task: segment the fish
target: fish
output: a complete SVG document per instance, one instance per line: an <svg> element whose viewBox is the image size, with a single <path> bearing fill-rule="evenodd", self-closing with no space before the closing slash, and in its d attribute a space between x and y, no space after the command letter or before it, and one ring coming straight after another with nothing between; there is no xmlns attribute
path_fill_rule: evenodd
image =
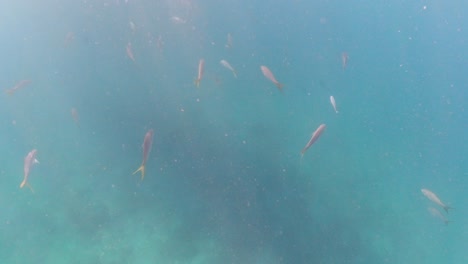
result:
<svg viewBox="0 0 468 264"><path fill-rule="evenodd" d="M76 125L79 127L79 116L78 112L76 108L72 108L71 111L71 115Z"/></svg>
<svg viewBox="0 0 468 264"><path fill-rule="evenodd" d="M347 66L349 58L349 54L348 56L347 52L343 52L341 55L342 63L342 67L344 70Z"/></svg>
<svg viewBox="0 0 468 264"><path fill-rule="evenodd" d="M320 137L324 130L325 130L326 126L325 124L321 124L313 133L310 139L304 148L303 148L301 152L301 156L303 156L305 153L315 142Z"/></svg>
<svg viewBox="0 0 468 264"><path fill-rule="evenodd" d="M233 44L233 39L231 34L229 32L227 35L227 41L225 45L226 48L232 48Z"/></svg>
<svg viewBox="0 0 468 264"><path fill-rule="evenodd" d="M220 61L220 64L231 71L233 73L234 77L238 78L237 77L237 74L235 69L225 60L224 59Z"/></svg>
<svg viewBox="0 0 468 264"><path fill-rule="evenodd" d="M433 207L429 207L428 210L431 215L438 218L443 221L446 225L450 222L439 210Z"/></svg>
<svg viewBox="0 0 468 264"><path fill-rule="evenodd" d="M67 47L74 41L75 37L74 32L71 32L71 31L67 33L64 40L64 46Z"/></svg>
<svg viewBox="0 0 468 264"><path fill-rule="evenodd" d="M186 20L181 18L177 16L173 16L170 18L173 23L176 24L185 24L186 22Z"/></svg>
<svg viewBox="0 0 468 264"><path fill-rule="evenodd" d="M133 33L135 33L136 29L136 26L133 21L129 21L129 25L132 32Z"/></svg>
<svg viewBox="0 0 468 264"><path fill-rule="evenodd" d="M452 207L446 205L438 198L436 194L435 195L432 191L423 188L421 191L423 194L425 196L430 200L435 203L442 207L448 214L448 209L452 209Z"/></svg>
<svg viewBox="0 0 468 264"><path fill-rule="evenodd" d="M9 89L6 89L6 93L9 95L13 95L16 91L22 88L31 83L31 81L29 80L22 80L20 81L13 87Z"/></svg>
<svg viewBox="0 0 468 264"><path fill-rule="evenodd" d="M143 151L143 158L141 166L132 174L135 174L140 171L141 173L141 180L143 180L145 175L145 166L150 153L152 147L154 130L152 129L150 129L145 135L144 140L142 145Z"/></svg>
<svg viewBox="0 0 468 264"><path fill-rule="evenodd" d="M330 102L335 112L338 113L338 112L335 99L333 96L330 96Z"/></svg>
<svg viewBox="0 0 468 264"><path fill-rule="evenodd" d="M160 52L163 50L164 42L161 35L159 35L156 42L157 47Z"/></svg>
<svg viewBox="0 0 468 264"><path fill-rule="evenodd" d="M196 87L199 87L200 83L200 82L202 79L204 71L204 67L205 63L204 59L200 59L199 61L198 70L198 75L194 82L194 85L195 83Z"/></svg>
<svg viewBox="0 0 468 264"><path fill-rule="evenodd" d="M39 163L39 162L36 158L37 151L36 149L32 149L27 155L24 160L24 178L20 185L20 188L22 188L26 185L30 188L33 193L34 191L28 182L28 178L32 167L35 163Z"/></svg>
<svg viewBox="0 0 468 264"><path fill-rule="evenodd" d="M129 42L126 47L126 53L129 58L134 62L136 61L132 50L132 44Z"/></svg>
<svg viewBox="0 0 468 264"><path fill-rule="evenodd" d="M264 76L276 85L280 91L282 90L283 86L283 84L279 83L276 79L273 74L269 69L268 67L262 65L260 68Z"/></svg>

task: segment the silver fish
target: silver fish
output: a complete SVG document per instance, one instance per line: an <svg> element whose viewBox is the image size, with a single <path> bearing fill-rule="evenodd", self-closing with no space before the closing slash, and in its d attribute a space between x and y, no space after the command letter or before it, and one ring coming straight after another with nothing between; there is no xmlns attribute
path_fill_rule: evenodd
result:
<svg viewBox="0 0 468 264"><path fill-rule="evenodd" d="M235 69L225 60L224 59L220 61L220 64L231 71L236 78L237 78L237 74Z"/></svg>
<svg viewBox="0 0 468 264"><path fill-rule="evenodd" d="M335 99L333 96L330 96L330 102L335 112L338 113L338 112Z"/></svg>
<svg viewBox="0 0 468 264"><path fill-rule="evenodd" d="M431 191L427 189L421 189L421 191L423 194L425 196L430 200L435 203L442 207L448 214L448 209L452 209L451 207L446 205L438 198L436 194L435 194Z"/></svg>
<svg viewBox="0 0 468 264"><path fill-rule="evenodd" d="M304 148L302 149L301 153L302 157L307 150L307 149L311 147L314 142L318 139L323 132L325 130L326 126L325 124L321 124L313 133L310 139Z"/></svg>
<svg viewBox="0 0 468 264"><path fill-rule="evenodd" d="M441 220L447 225L449 222L449 220L437 209L433 207L429 207L428 210L431 215L435 217L440 219Z"/></svg>
<svg viewBox="0 0 468 264"><path fill-rule="evenodd" d="M28 183L28 178L32 167L34 163L39 163L39 162L36 158L37 149L32 149L27 155L24 160L24 178L20 185L20 188L23 188L26 184L33 192L33 190L29 184Z"/></svg>

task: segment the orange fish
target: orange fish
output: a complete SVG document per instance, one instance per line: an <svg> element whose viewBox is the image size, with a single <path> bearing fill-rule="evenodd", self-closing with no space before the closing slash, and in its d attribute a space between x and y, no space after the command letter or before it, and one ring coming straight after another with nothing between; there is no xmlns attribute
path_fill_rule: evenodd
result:
<svg viewBox="0 0 468 264"><path fill-rule="evenodd" d="M143 158L141 166L132 174L135 174L140 171L141 171L141 180L143 180L145 175L145 165L151 150L153 141L153 136L154 132L153 129L150 129L146 134L144 138L144 141L142 146L143 148Z"/></svg>
<svg viewBox="0 0 468 264"><path fill-rule="evenodd" d="M194 82L197 87L199 87L200 83L200 82L202 79L204 71L204 67L205 63L204 59L200 59L199 61L198 70L198 75Z"/></svg>
<svg viewBox="0 0 468 264"><path fill-rule="evenodd" d="M304 154L320 136L323 132L325 130L326 126L325 124L321 124L313 133L309 141L303 149L302 148L301 155L303 156Z"/></svg>
<svg viewBox="0 0 468 264"><path fill-rule="evenodd" d="M25 158L24 161L24 178L20 185L20 188L22 188L26 185L34 192L32 188L28 183L27 181L29 176L29 174L33 164L38 163L39 163L36 157L37 150L36 149L32 149Z"/></svg>
<svg viewBox="0 0 468 264"><path fill-rule="evenodd" d="M13 95L13 93L27 85L31 83L31 81L29 80L21 80L21 81L17 83L14 87L11 88L6 90L6 93L10 95Z"/></svg>
<svg viewBox="0 0 468 264"><path fill-rule="evenodd" d="M128 57L134 62L135 62L135 58L132 50L132 46L130 42L129 42L126 47L126 52Z"/></svg>
<svg viewBox="0 0 468 264"><path fill-rule="evenodd" d="M261 68L260 66L262 72L264 76L276 85L281 92L283 85L284 84L279 83L276 79L273 74L267 67L262 65Z"/></svg>
<svg viewBox="0 0 468 264"><path fill-rule="evenodd" d="M349 58L349 55L345 52L343 52L341 56L342 62L342 67L344 70L347 66Z"/></svg>

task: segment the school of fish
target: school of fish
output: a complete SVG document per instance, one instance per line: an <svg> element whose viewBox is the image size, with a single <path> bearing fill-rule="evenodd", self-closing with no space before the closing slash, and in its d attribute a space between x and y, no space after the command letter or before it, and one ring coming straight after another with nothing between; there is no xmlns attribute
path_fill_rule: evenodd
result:
<svg viewBox="0 0 468 264"><path fill-rule="evenodd" d="M140 181L145 178L147 162L153 145L154 130L149 128L144 137L142 147L142 158L141 165L132 174L141 173ZM24 157L23 174L23 179L20 184L20 188L27 186L34 192L29 182L30 175L34 164L39 163L36 157L37 153L37 149L33 149ZM306 152L315 144L322 135L327 127L326 124L320 124L314 131L305 145L300 151L301 157L301 161ZM422 188L421 192L429 201L441 208L448 214L451 207L444 203L435 193L428 189ZM284 85L278 81L275 75L270 68L265 65L259 65L260 71L264 77L271 83L282 93ZM199 88L203 79L205 71L205 59L201 58L198 62L197 75L194 81L195 86ZM4 90L8 95L12 95L29 85L31 81L27 79L18 81L13 87ZM428 207L428 212L433 216L439 219L446 224L450 223L445 215L435 207ZM125 49L126 56L133 62L136 63L133 47L131 42L127 42ZM236 79L238 74L234 67L225 59L219 61L220 65L231 72ZM349 62L349 56L347 52L341 52L341 65L342 69L347 69ZM75 34L69 31L65 37L64 46L68 47L75 39ZM80 125L78 111L74 106L71 110L71 116L78 128ZM175 24L181 25L187 23L187 20L177 16L173 16L169 19ZM336 98L330 94L329 101L335 113L339 113ZM228 32L225 48L229 49L233 49L233 36ZM132 34L137 34L137 27L133 21L129 21L129 26ZM162 50L163 41L160 34L156 41L157 47ZM281 68L274 64L272 68L279 72Z"/></svg>

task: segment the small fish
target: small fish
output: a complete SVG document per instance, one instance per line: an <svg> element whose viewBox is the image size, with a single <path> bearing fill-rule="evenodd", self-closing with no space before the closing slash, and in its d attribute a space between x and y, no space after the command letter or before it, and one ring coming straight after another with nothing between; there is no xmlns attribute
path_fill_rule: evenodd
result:
<svg viewBox="0 0 468 264"><path fill-rule="evenodd" d="M338 112L335 99L333 96L330 96L330 102L335 112L338 113Z"/></svg>
<svg viewBox="0 0 468 264"><path fill-rule="evenodd" d="M233 39L231 34L229 32L227 35L227 43L225 45L226 48L232 48L233 44Z"/></svg>
<svg viewBox="0 0 468 264"><path fill-rule="evenodd" d="M220 63L223 66L228 69L233 73L234 77L238 78L237 77L237 74L234 68L225 60L221 60Z"/></svg>
<svg viewBox="0 0 468 264"><path fill-rule="evenodd" d="M284 84L279 83L276 79L271 71L267 67L262 65L260 68L264 76L276 85L281 92L283 85Z"/></svg>
<svg viewBox="0 0 468 264"><path fill-rule="evenodd" d="M204 67L205 63L204 59L200 59L199 62L198 69L198 73L197 80L196 78L194 82L197 88L198 86L199 88L200 82L202 79L204 72Z"/></svg>
<svg viewBox="0 0 468 264"><path fill-rule="evenodd" d="M325 129L326 127L326 125L325 124L321 124L313 133L310 139L306 145L302 150L301 152L301 156L305 155L304 154L314 143L321 135Z"/></svg>
<svg viewBox="0 0 468 264"><path fill-rule="evenodd" d="M74 33L70 31L70 32L67 33L64 40L64 46L67 47L74 41L75 37Z"/></svg>
<svg viewBox="0 0 468 264"><path fill-rule="evenodd" d="M341 55L342 63L342 67L344 70L347 66L349 58L349 54L348 56L347 52L343 52Z"/></svg>
<svg viewBox="0 0 468 264"><path fill-rule="evenodd" d="M132 32L133 33L135 33L136 29L136 26L133 21L129 21L129 25Z"/></svg>
<svg viewBox="0 0 468 264"><path fill-rule="evenodd" d="M72 108L71 111L71 115L76 125L79 127L79 116L78 112L76 108Z"/></svg>
<svg viewBox="0 0 468 264"><path fill-rule="evenodd" d="M431 191L427 189L421 189L421 191L423 194L425 196L430 200L435 203L442 207L448 214L448 209L452 209L451 207L446 205L438 198L436 194L435 194Z"/></svg>
<svg viewBox="0 0 468 264"><path fill-rule="evenodd" d="M172 16L171 19L172 22L176 24L185 24L186 22L187 21L177 16Z"/></svg>
<svg viewBox="0 0 468 264"><path fill-rule="evenodd" d="M6 89L6 93L9 95L13 95L16 91L22 88L31 83L31 81L29 80L22 80L20 81L13 87L9 89Z"/></svg>
<svg viewBox="0 0 468 264"><path fill-rule="evenodd" d="M34 191L27 181L33 164L38 163L40 162L36 159L37 150L36 149L32 149L27 155L24 160L24 178L20 185L20 188L22 188L26 185L30 188L33 193Z"/></svg>
<svg viewBox="0 0 468 264"><path fill-rule="evenodd" d="M126 53L129 58L134 62L135 62L135 58L132 50L132 44L129 42L126 47Z"/></svg>
<svg viewBox="0 0 468 264"><path fill-rule="evenodd" d="M159 35L156 42L157 47L160 52L163 50L164 42L161 35Z"/></svg>
<svg viewBox="0 0 468 264"><path fill-rule="evenodd" d="M449 223L449 220L437 209L433 207L429 207L428 210L431 215L438 218L443 221L446 225Z"/></svg>
<svg viewBox="0 0 468 264"><path fill-rule="evenodd" d="M153 136L154 132L153 129L150 129L145 135L143 145L142 144L143 152L143 158L141 166L132 174L135 174L140 171L141 171L141 180L143 180L145 175L145 168L146 162L149 156L152 146L153 140Z"/></svg>

